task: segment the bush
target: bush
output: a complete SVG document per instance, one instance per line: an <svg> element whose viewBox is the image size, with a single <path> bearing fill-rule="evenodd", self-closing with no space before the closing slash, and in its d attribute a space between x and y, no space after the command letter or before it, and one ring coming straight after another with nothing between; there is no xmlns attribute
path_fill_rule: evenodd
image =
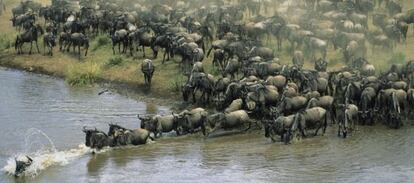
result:
<svg viewBox="0 0 414 183"><path fill-rule="evenodd" d="M94 46L92 50L95 51L102 47L103 47L110 44L111 42L110 38L106 35L100 35L101 36L97 36L95 39L95 43Z"/></svg>
<svg viewBox="0 0 414 183"><path fill-rule="evenodd" d="M106 62L105 67L108 68L116 66L120 66L122 65L124 61L123 57L119 56L116 56L111 58Z"/></svg>
<svg viewBox="0 0 414 183"><path fill-rule="evenodd" d="M169 83L169 87L172 91L177 92L181 91L181 89L182 85L186 82L186 78L183 76L178 74L176 75L175 76L175 77L171 79Z"/></svg>
<svg viewBox="0 0 414 183"><path fill-rule="evenodd" d="M7 36L3 35L1 36L0 37L0 50L3 50L8 49L12 46L12 42Z"/></svg>
<svg viewBox="0 0 414 183"><path fill-rule="evenodd" d="M66 81L71 85L74 86L80 86L89 85L94 83L100 78L102 71L101 67L99 64L95 63L83 63L81 64L77 64L69 66L67 73Z"/></svg>
<svg viewBox="0 0 414 183"><path fill-rule="evenodd" d="M401 52L396 52L398 53L393 53L389 61L390 64L400 64L404 63L404 62L406 58L405 54Z"/></svg>

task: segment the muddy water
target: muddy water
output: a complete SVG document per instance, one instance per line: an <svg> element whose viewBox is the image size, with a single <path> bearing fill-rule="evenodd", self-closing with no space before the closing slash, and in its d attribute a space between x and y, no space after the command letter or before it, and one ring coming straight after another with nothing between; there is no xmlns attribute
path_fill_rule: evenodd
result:
<svg viewBox="0 0 414 183"><path fill-rule="evenodd" d="M84 136L80 130L84 125L95 126L102 129L107 129L107 122L116 122L130 128L137 127L136 113L144 114L149 109L167 113L169 109L159 106L155 107L114 94L106 93L98 97L99 88L74 89L67 86L63 81L45 76L31 74L15 71L0 69L0 140L0 167L7 166L9 158L21 153L32 153L46 165L38 169L34 178L30 177L16 179L3 172L0 175L0 182L171 182L350 182L414 182L414 127L408 123L401 130L391 130L379 125L375 127L361 127L358 133L345 140L336 137L334 127L330 128L325 136L304 140L298 143L286 146L279 143L271 143L258 132L252 132L245 134L235 134L206 139L198 135L179 137L166 136L151 144L138 147L128 147L109 150L93 155L83 146ZM41 129L53 142L52 146L41 134L30 135L26 144L25 140L32 128ZM56 150L52 152L43 151L54 145Z"/></svg>

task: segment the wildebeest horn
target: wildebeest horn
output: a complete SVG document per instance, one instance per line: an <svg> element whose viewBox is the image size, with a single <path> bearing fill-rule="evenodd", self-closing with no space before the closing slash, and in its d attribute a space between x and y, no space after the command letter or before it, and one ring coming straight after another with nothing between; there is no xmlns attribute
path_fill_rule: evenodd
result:
<svg viewBox="0 0 414 183"><path fill-rule="evenodd" d="M85 132L86 132L86 126L83 126L82 131Z"/></svg>

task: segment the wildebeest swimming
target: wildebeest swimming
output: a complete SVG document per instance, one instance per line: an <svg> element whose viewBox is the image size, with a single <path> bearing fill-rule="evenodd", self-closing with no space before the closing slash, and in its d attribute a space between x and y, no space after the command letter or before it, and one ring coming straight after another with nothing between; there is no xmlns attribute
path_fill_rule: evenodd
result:
<svg viewBox="0 0 414 183"><path fill-rule="evenodd" d="M14 176L17 177L21 176L33 162L33 159L30 157L26 155L22 156L15 157L16 168L15 169Z"/></svg>

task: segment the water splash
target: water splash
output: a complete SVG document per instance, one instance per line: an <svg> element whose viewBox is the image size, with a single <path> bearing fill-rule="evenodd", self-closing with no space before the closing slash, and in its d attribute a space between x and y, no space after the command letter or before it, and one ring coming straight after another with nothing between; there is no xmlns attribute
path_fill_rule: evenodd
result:
<svg viewBox="0 0 414 183"><path fill-rule="evenodd" d="M25 134L25 143L23 148L25 153L33 152L34 151L46 151L57 152L57 150L53 142L47 134L46 134L42 131L36 128L31 128L27 130ZM42 137L47 140L48 144L45 143L40 140L42 140L41 137ZM39 149L32 150L32 147L38 148ZM47 145L51 146L48 149Z"/></svg>
<svg viewBox="0 0 414 183"><path fill-rule="evenodd" d="M33 159L33 163L26 169L23 175L25 176L34 177L47 168L54 165L58 165L62 166L68 164L72 160L77 158L87 153L91 153L91 149L87 147L83 144L77 145L79 147L68 150L62 151L58 151L55 146L52 140L45 133L40 130L35 128L30 128L32 129L27 130L25 137L25 145L23 153L18 153L8 159L6 164L2 170L6 173L10 175L14 175L15 173L16 165L15 158L22 156L28 155ZM39 137L47 139L47 143L39 141ZM33 147L37 147L34 151Z"/></svg>
<svg viewBox="0 0 414 183"><path fill-rule="evenodd" d="M33 163L26 170L23 175L25 176L34 177L38 175L41 171L53 165L58 165L63 166L67 164L71 161L87 153L91 153L91 149L87 147L83 144L81 144L76 148L64 151L46 152L41 152L41 151L30 154L25 154L23 155L28 155L33 159ZM15 157L22 156L23 154L16 154L15 156L8 159L7 164L3 167L3 171L10 175L14 175L16 167Z"/></svg>

